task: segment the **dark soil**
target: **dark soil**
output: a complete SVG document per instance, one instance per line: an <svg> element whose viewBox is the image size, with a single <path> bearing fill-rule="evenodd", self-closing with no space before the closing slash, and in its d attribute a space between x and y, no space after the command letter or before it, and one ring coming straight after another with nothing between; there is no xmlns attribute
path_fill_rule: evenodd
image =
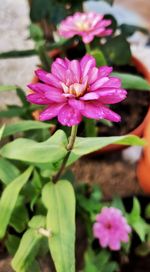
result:
<svg viewBox="0 0 150 272"><path fill-rule="evenodd" d="M121 272L149 272L150 270L150 255L149 255L145 257L133 256L129 263L123 266L122 267L122 268Z"/></svg>
<svg viewBox="0 0 150 272"><path fill-rule="evenodd" d="M123 160L121 151L116 151L118 152L108 153L100 156L94 159L90 159L82 158L73 165L72 169L78 182L82 182L90 184L96 184L100 185L102 191L105 198L109 199L116 195L123 196L121 197L136 195L142 193L138 183L136 176L136 172L135 170L136 166L129 163Z"/></svg>

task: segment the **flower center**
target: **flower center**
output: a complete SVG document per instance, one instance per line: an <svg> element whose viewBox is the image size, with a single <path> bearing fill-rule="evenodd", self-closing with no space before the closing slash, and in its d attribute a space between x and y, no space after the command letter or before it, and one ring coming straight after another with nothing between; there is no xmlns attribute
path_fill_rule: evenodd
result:
<svg viewBox="0 0 150 272"><path fill-rule="evenodd" d="M88 31L90 27L90 25L88 21L81 21L83 20L75 22L75 26L77 27L79 31Z"/></svg>
<svg viewBox="0 0 150 272"><path fill-rule="evenodd" d="M74 83L69 86L68 86L62 82L61 84L64 92L66 95L67 96L68 94L73 95L76 97L80 97L84 95L84 94L87 90L88 86L87 87L87 82L83 83Z"/></svg>
<svg viewBox="0 0 150 272"><path fill-rule="evenodd" d="M112 228L112 226L110 222L107 222L105 225L105 226L108 230Z"/></svg>

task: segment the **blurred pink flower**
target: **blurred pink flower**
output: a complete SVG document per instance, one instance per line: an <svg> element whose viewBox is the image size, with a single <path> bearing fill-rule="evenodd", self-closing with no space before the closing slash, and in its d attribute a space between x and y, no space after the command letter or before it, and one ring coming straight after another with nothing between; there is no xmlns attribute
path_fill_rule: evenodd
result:
<svg viewBox="0 0 150 272"><path fill-rule="evenodd" d="M96 61L91 55L86 55L80 60L82 61L63 59L58 58L53 62L50 73L40 69L35 72L40 81L40 82L33 84L29 84L28 86L33 92L26 97L28 101L35 104L47 105L47 108L40 113L40 120L49 120L57 116L58 116L58 120L62 125L71 126L79 124L82 120L82 116L98 120L101 119L105 119L116 122L120 121L120 116L107 107L105 104L115 104L125 99L127 92L121 88L121 80L115 77L110 77L110 73L112 72L112 68L107 66L96 68Z"/></svg>
<svg viewBox="0 0 150 272"><path fill-rule="evenodd" d="M106 27L110 25L111 25L111 20L105 19L103 19L103 15L98 14L93 12L86 13L76 12L73 16L69 16L64 20L61 22L58 30L60 35L66 38L70 38L76 35L82 36L82 39L84 43L89 43L93 40L95 36L100 37L102 37L107 36L112 34L112 29L107 29Z"/></svg>
<svg viewBox="0 0 150 272"><path fill-rule="evenodd" d="M131 231L131 229L127 222L125 217L124 217L119 209L111 207L110 208L106 207L104 207L101 212L101 213L97 215L96 219L96 223L94 223L93 228L93 233L94 237L99 239L99 241L100 245L104 248L108 246L111 250L119 250L121 247L121 242L123 242L127 243L129 239L128 235Z"/></svg>

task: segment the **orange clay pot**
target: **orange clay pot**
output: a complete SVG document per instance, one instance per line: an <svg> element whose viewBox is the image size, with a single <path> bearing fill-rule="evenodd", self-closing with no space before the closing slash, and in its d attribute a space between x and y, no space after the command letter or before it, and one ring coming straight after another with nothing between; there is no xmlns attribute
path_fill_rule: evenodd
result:
<svg viewBox="0 0 150 272"><path fill-rule="evenodd" d="M146 194L150 194L150 110L147 116L147 119L146 124L144 130L144 138L145 138L147 142L146 146L145 146L143 151L143 155L140 160L137 166L137 175L139 182L140 185L142 189Z"/></svg>
<svg viewBox="0 0 150 272"><path fill-rule="evenodd" d="M136 67L137 71L138 71L143 74L144 78L148 80L150 83L150 73L145 65L139 60L136 57L132 56L132 61L133 63ZM145 125L147 121L150 117L150 109L149 107L147 114L143 120L143 122L136 128L132 131L128 133L134 135L141 137L142 136L143 136ZM90 154L89 156L91 156L101 154L106 152L110 152L120 150L126 147L123 145L112 144L110 145ZM50 57L55 58L61 53L61 50L57 49L54 49L49 53ZM39 120L39 115L40 111L38 110L32 113L34 114L32 115L35 120ZM32 83L37 83L38 81L38 79L35 75L33 79L32 78Z"/></svg>
<svg viewBox="0 0 150 272"><path fill-rule="evenodd" d="M137 175L139 182L140 185L142 189L146 194L150 194L150 108L147 115L144 128L143 135L147 142L146 146L145 146L143 151L143 155L140 160L137 166ZM150 71L147 70L143 65L140 70L140 71L142 70L147 80L150 82ZM138 65L138 60L136 60L136 61Z"/></svg>

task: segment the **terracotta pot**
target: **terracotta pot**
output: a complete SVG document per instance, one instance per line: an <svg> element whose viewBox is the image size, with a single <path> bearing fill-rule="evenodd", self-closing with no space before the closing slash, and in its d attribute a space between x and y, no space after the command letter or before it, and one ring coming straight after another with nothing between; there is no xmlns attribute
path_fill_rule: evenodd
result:
<svg viewBox="0 0 150 272"><path fill-rule="evenodd" d="M137 71L143 74L144 78L150 82L150 73L145 65L139 60L134 56L133 55L132 60L133 63L136 67ZM128 133L131 135L135 135L140 137L144 135L143 134L146 122L147 122L147 119L149 119L150 112L150 108L149 108L145 117L140 125L130 132ZM109 152L121 150L122 149L127 147L123 145L112 144L110 145L90 154L90 156L101 154L107 152ZM58 49L55 49L50 52L50 56L53 58L56 58L62 52ZM35 112L33 112L33 116L37 121L39 116L40 111L39 110ZM33 79L32 78L32 83L37 83L38 81L38 79L35 75Z"/></svg>
<svg viewBox="0 0 150 272"><path fill-rule="evenodd" d="M145 148L144 146L143 155L140 160L137 166L137 175L140 186L142 189L146 194L150 194L150 110L147 117L147 119L146 124L144 130L144 138L145 138L147 142Z"/></svg>

